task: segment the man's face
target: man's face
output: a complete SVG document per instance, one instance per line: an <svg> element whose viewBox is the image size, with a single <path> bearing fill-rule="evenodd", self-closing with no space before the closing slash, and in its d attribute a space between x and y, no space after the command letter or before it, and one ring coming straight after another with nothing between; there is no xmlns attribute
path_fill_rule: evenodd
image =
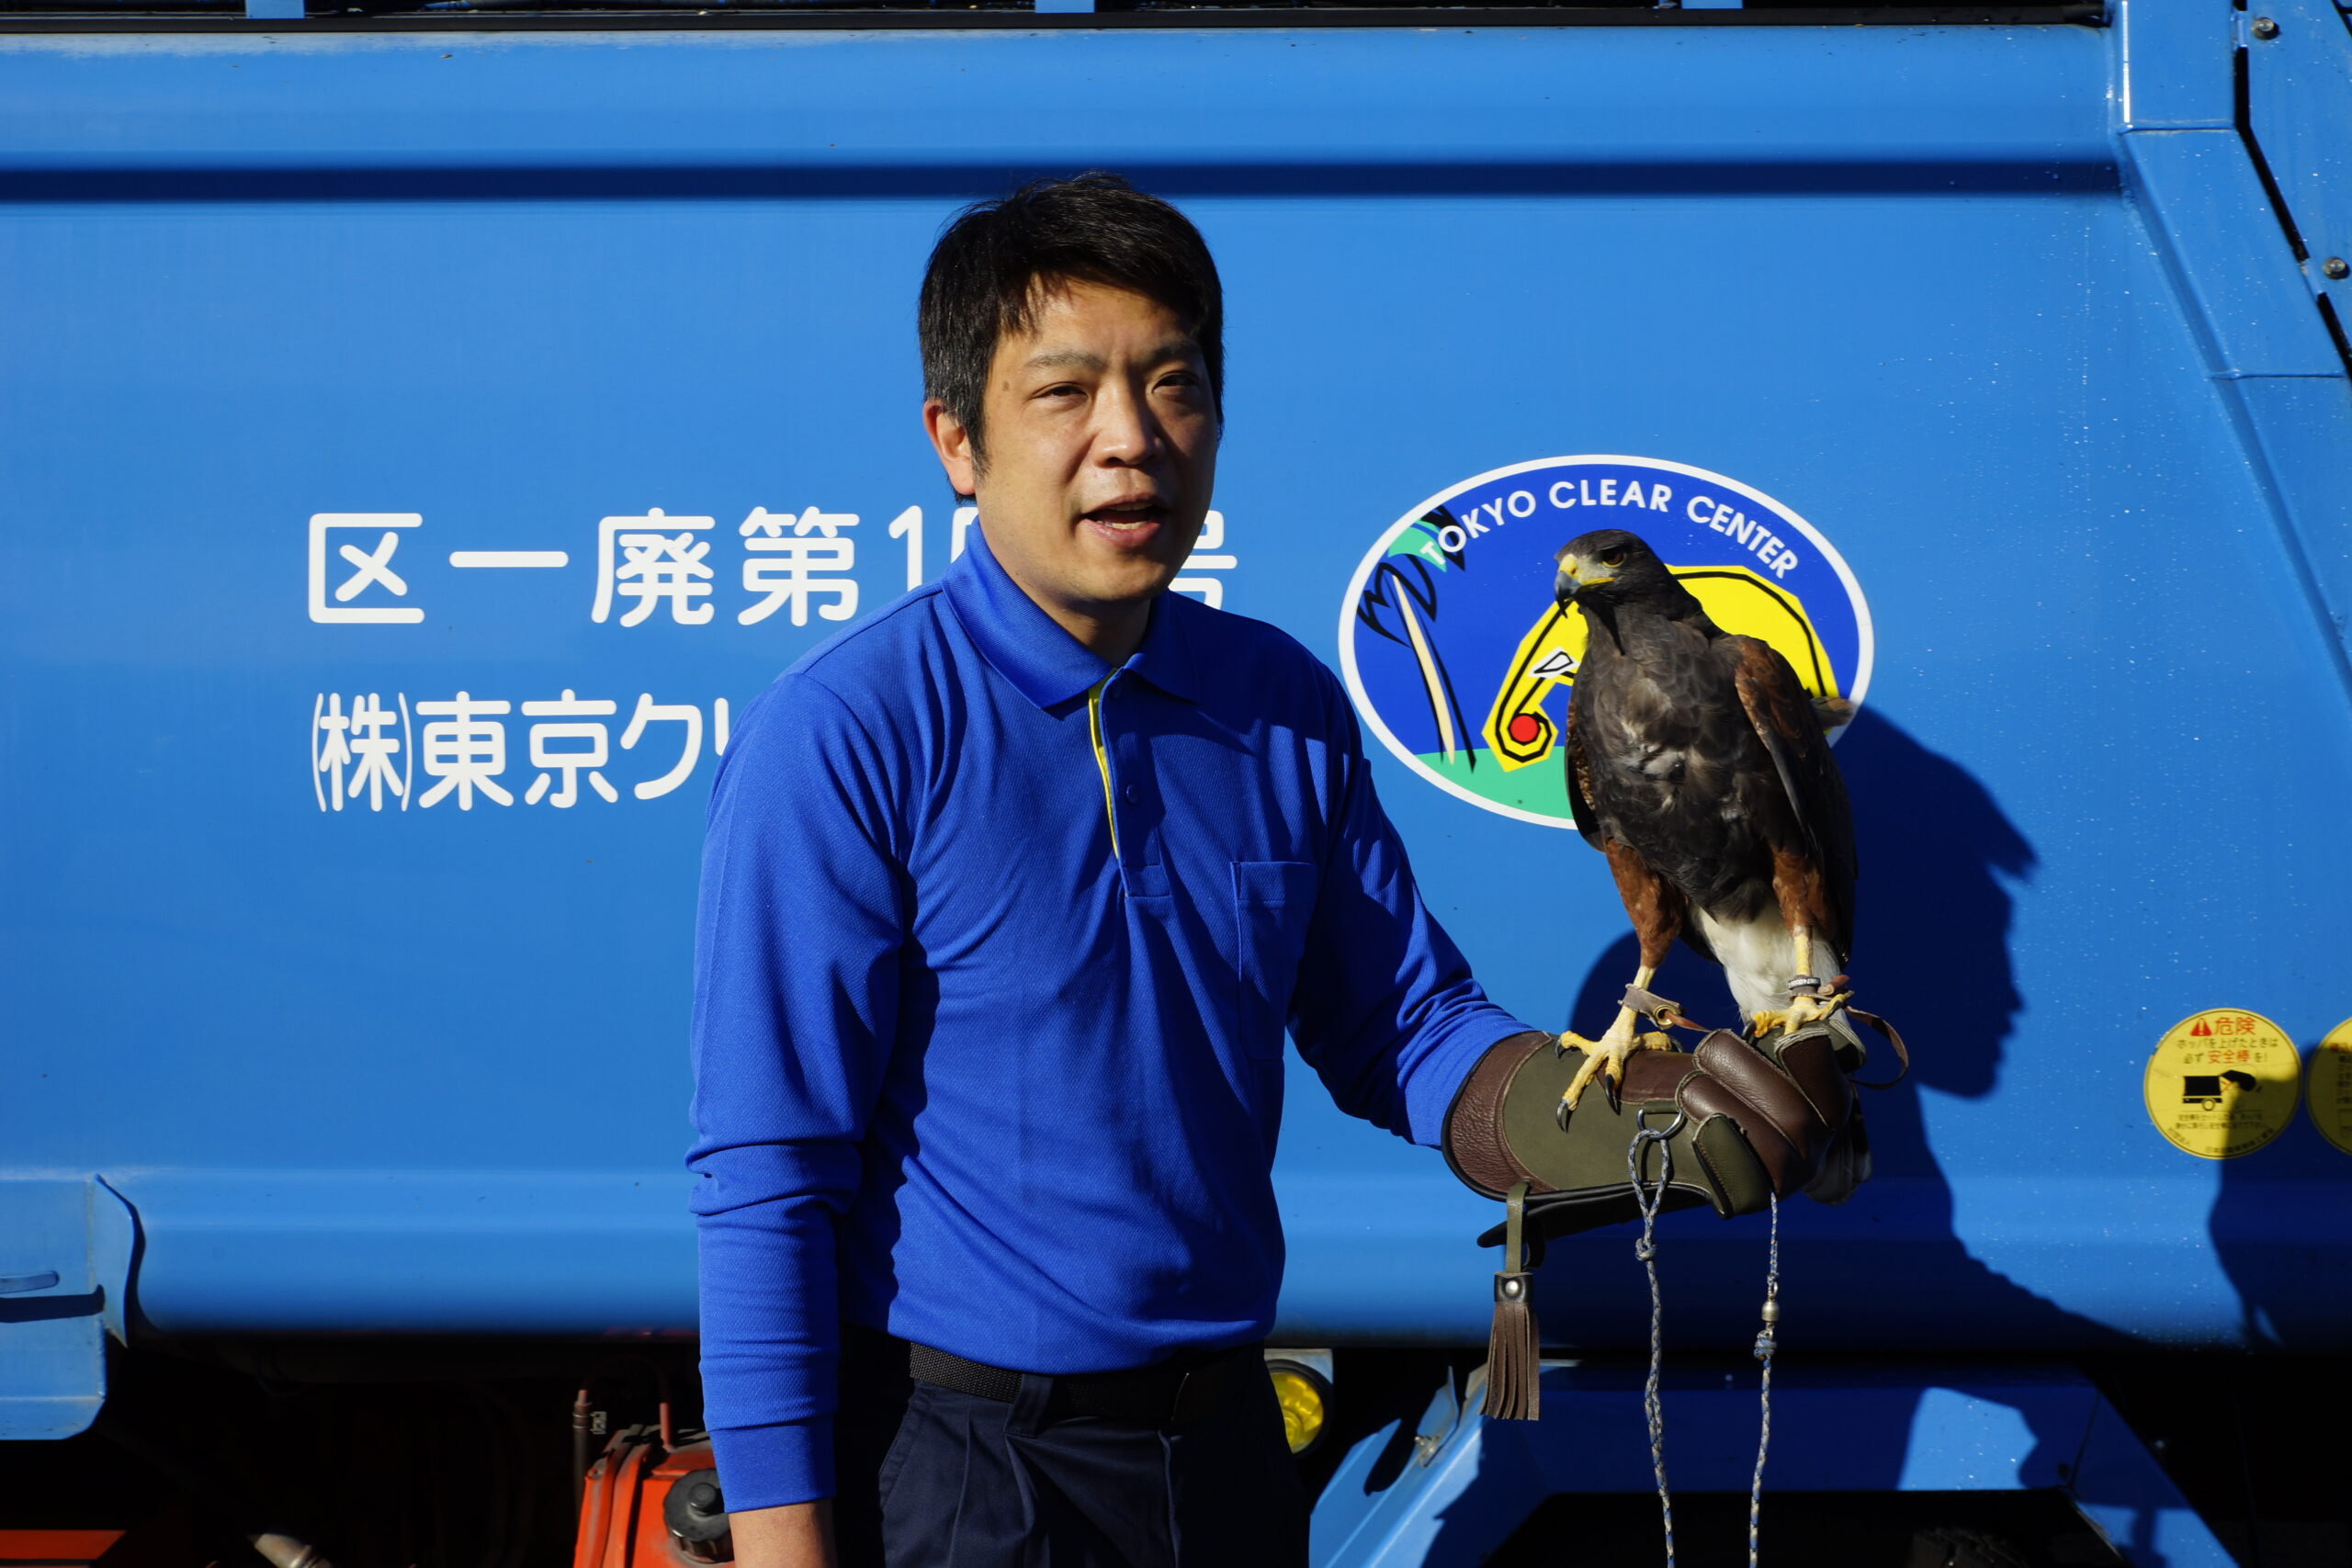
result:
<svg viewBox="0 0 2352 1568"><path fill-rule="evenodd" d="M1086 626L1126 622L1171 581L1195 540L1210 501L1220 428L1199 348L1170 310L1142 295L1087 282L1059 284L1042 301L1030 332L999 340L983 396L986 460L977 460L967 432L936 402L926 407L926 419L952 483L976 497L990 549L1008 573L1039 605L1091 647Z"/></svg>

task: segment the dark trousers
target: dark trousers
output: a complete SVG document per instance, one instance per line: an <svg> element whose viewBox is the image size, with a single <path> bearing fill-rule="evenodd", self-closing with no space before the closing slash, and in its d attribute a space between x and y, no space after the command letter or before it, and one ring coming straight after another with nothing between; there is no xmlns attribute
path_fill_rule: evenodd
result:
<svg viewBox="0 0 2352 1568"><path fill-rule="evenodd" d="M835 1529L841 1568L1303 1568L1306 1562L1306 1504L1269 1379L1247 1360L1236 1366L1217 1409L1188 1423L1166 1426L1051 1414L1052 1378L1025 1376L1018 1397L1007 1404L907 1379L903 1344L853 1333L844 1359L841 1412L836 1418Z"/></svg>

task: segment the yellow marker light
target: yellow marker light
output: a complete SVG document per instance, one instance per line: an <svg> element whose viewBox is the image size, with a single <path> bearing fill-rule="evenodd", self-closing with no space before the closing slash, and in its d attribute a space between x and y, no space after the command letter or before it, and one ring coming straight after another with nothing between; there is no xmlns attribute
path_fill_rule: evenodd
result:
<svg viewBox="0 0 2352 1568"><path fill-rule="evenodd" d="M1267 1367L1282 1415L1288 1447L1294 1456L1302 1456L1314 1448L1322 1437L1326 1422L1329 1384L1311 1369L1292 1361L1271 1361Z"/></svg>

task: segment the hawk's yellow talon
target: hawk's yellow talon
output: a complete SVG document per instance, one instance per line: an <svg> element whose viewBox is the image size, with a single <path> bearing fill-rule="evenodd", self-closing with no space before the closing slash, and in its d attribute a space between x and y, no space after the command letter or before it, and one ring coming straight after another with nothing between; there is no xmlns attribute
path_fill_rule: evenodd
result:
<svg viewBox="0 0 2352 1568"><path fill-rule="evenodd" d="M1573 1111L1586 1089L1597 1077L1602 1078L1613 1105L1623 1082L1624 1059L1635 1049L1674 1050L1671 1041L1663 1032L1652 1032L1636 1034L1628 1020L1621 1019L1600 1041L1589 1041L1567 1032L1557 1037L1563 1045L1572 1044L1587 1053L1587 1057L1562 1094L1562 1105Z"/></svg>
<svg viewBox="0 0 2352 1568"><path fill-rule="evenodd" d="M1791 1006L1781 1017L1792 1032L1816 1021L1827 1019L1845 1006L1850 999L1850 992L1837 992L1815 997L1800 995L1792 998Z"/></svg>
<svg viewBox="0 0 2352 1568"><path fill-rule="evenodd" d="M1577 1108L1584 1092L1596 1077L1601 1077L1611 1088L1623 1079L1619 1055L1603 1043L1595 1042L1587 1045L1588 1055L1562 1095L1562 1102L1570 1111Z"/></svg>

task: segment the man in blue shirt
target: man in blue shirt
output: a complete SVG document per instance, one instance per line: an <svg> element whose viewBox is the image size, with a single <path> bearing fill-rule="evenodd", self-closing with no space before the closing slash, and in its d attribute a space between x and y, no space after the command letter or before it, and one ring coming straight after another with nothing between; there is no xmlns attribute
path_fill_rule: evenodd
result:
<svg viewBox="0 0 2352 1568"><path fill-rule="evenodd" d="M961 215L934 251L919 307L929 433L953 485L979 502L979 531L946 575L801 659L744 713L714 788L698 924L695 1111L706 1412L744 1568L842 1563L1217 1567L1305 1562L1304 1505L1257 1348L1271 1325L1284 1256L1271 1178L1288 1032L1342 1108L1420 1144L1438 1144L1449 1102L1482 1053L1527 1027L1490 1004L1425 906L1374 792L1355 719L1338 681L1287 635L1168 592L1209 507L1220 431L1221 299L1213 261L1175 209L1105 175L1037 185Z"/></svg>

